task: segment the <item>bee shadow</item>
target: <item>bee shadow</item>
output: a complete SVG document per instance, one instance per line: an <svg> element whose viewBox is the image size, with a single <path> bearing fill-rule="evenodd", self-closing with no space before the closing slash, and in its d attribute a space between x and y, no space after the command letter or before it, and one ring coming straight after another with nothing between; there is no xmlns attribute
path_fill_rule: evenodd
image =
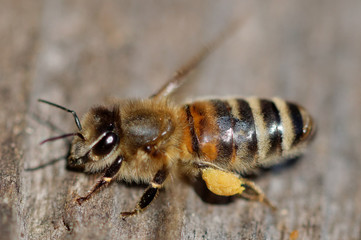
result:
<svg viewBox="0 0 361 240"><path fill-rule="evenodd" d="M220 196L213 193L207 188L206 184L203 179L199 175L192 184L195 192L201 198L203 202L216 205L225 205L229 204L235 200L237 198L234 196Z"/></svg>

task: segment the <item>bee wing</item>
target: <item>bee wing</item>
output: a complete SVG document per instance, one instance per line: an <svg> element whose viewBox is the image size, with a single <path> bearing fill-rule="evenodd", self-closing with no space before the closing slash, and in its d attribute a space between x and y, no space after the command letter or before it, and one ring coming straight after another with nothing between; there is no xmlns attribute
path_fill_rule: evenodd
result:
<svg viewBox="0 0 361 240"><path fill-rule="evenodd" d="M184 65L177 71L174 74L156 93L150 96L150 98L156 98L165 97L169 95L173 92L180 86L184 83L186 74L187 75L194 69L215 49L225 40L232 34L237 30L244 21L238 20L230 24L228 28L227 28L215 39L211 42L206 45L198 54L194 56Z"/></svg>

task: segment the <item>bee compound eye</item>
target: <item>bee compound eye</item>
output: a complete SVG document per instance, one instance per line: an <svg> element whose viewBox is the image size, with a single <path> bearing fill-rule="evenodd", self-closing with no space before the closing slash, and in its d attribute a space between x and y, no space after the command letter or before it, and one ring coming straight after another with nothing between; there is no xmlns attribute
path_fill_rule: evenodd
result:
<svg viewBox="0 0 361 240"><path fill-rule="evenodd" d="M108 132L92 149L93 154L100 156L109 154L111 152L118 142L118 137L115 133L111 132Z"/></svg>

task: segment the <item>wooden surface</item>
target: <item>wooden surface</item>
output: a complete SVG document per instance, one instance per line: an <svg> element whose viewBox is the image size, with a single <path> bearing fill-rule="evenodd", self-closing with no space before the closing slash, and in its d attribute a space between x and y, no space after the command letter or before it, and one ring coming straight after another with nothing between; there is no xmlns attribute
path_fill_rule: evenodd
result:
<svg viewBox="0 0 361 240"><path fill-rule="evenodd" d="M0 239L293 239L332 239L361 239L361 28L361 2L357 0L303 1L190 1L77 1L63 0L31 1L20 0L16 1L1 1L0 16L0 178ZM93 105L101 103L110 96L122 98L146 97L156 91L176 69L236 18L247 18L244 26L225 42L189 76L189 80L173 98L178 102L202 96L252 95L266 97L278 96L302 104L313 114L318 124L318 135L306 155L295 163L265 171L254 179L277 205L280 210L275 214L261 204L238 199L221 199L214 202L205 192L200 183L192 184L176 181L173 188L162 191L155 203L139 216L123 221L119 217L120 211L131 210L141 195L144 187L115 183L81 206L74 204L76 194L83 195L95 183L97 176L68 171L63 157L67 155L68 147L66 140L39 146L39 142L45 138L74 130L75 126L71 115L37 102L37 98L44 98L76 110L80 116ZM47 163L54 163L37 170L29 170Z"/></svg>

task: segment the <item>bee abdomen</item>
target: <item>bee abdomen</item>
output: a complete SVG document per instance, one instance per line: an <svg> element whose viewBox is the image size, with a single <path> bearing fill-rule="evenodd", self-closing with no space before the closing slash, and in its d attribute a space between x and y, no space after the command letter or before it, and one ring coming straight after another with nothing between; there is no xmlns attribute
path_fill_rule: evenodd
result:
<svg viewBox="0 0 361 240"><path fill-rule="evenodd" d="M278 159L292 154L308 141L313 134L314 128L310 115L301 107L297 105L278 98L270 99L248 98L246 99L239 99L199 101L185 105L185 109L189 128L187 130L189 138L188 150L193 153L206 160L225 166L242 164L266 164L272 159Z"/></svg>

